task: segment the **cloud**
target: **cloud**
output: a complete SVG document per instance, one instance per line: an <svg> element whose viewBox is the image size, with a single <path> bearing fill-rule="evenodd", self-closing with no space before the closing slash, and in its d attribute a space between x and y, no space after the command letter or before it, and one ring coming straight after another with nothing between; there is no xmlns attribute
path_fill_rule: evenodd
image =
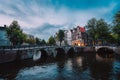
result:
<svg viewBox="0 0 120 80"><path fill-rule="evenodd" d="M92 3L87 0L80 0L82 1L76 0L69 0L71 1L63 0L11 0L13 1L9 0L5 1L6 0L1 0L0 3L0 25L4 25L5 24L9 25L13 20L17 20L21 26L22 29L27 33L32 34L39 37L39 38L43 38L48 39L49 36L55 34L58 30L59 29L70 29L76 26L77 25L84 26L87 22L90 19L94 17L98 19L100 18L104 18L108 22L112 20L113 13L114 9L118 7L119 1L115 0L101 0L101 4L99 1L93 0L92 1ZM89 4L90 3L92 4Z"/></svg>
<svg viewBox="0 0 120 80"><path fill-rule="evenodd" d="M28 34L33 33L35 36L40 37L43 39L47 40L50 36L54 36L55 34L55 32L58 32L56 31L62 27L61 25L54 25L47 23L43 24L42 26L34 28L28 29L25 30L29 32L30 33Z"/></svg>

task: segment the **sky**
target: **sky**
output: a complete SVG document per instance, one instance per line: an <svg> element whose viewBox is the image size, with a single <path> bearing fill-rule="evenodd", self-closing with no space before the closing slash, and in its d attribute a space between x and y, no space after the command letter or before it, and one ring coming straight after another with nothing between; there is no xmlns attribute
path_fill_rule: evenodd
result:
<svg viewBox="0 0 120 80"><path fill-rule="evenodd" d="M86 25L89 19L90 20L92 18L101 19L101 18L105 19L106 22L111 23L116 12L120 10L120 0L0 0L0 26L7 25L9 26L13 20L17 20L19 24L25 33L33 35L36 37L47 40L50 36L55 34L59 29L65 29L67 30L72 29L77 26L82 26L82 27Z"/></svg>

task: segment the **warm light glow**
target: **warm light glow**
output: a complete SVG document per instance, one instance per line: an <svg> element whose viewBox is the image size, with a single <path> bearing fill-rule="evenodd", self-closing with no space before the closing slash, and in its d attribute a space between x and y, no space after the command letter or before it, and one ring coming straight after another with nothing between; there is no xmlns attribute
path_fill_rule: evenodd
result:
<svg viewBox="0 0 120 80"><path fill-rule="evenodd" d="M82 57L78 57L76 61L77 61L78 66L81 67L82 65Z"/></svg>
<svg viewBox="0 0 120 80"><path fill-rule="evenodd" d="M86 46L83 44L85 43L79 40L74 40L73 42L72 40L72 45L75 46Z"/></svg>
<svg viewBox="0 0 120 80"><path fill-rule="evenodd" d="M81 46L84 46L84 43L81 43Z"/></svg>
<svg viewBox="0 0 120 80"><path fill-rule="evenodd" d="M78 43L78 46L80 46L80 43Z"/></svg>

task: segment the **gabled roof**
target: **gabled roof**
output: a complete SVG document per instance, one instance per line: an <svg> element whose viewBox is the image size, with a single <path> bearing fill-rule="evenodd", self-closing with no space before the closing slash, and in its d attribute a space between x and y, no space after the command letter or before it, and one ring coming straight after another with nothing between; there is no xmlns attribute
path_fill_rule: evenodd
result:
<svg viewBox="0 0 120 80"><path fill-rule="evenodd" d="M85 32L86 31L84 27L79 27L79 28L81 32Z"/></svg>

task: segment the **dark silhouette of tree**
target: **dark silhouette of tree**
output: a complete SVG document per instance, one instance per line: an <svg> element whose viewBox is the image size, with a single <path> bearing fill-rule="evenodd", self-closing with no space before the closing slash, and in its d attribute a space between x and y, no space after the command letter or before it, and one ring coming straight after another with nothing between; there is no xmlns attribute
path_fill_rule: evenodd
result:
<svg viewBox="0 0 120 80"><path fill-rule="evenodd" d="M13 45L20 45L25 41L27 36L22 32L22 29L20 29L20 26L17 21L13 21L10 25L11 26L7 27L7 33L9 38Z"/></svg>
<svg viewBox="0 0 120 80"><path fill-rule="evenodd" d="M41 43L42 45L46 45L46 41L43 39L42 38Z"/></svg>
<svg viewBox="0 0 120 80"><path fill-rule="evenodd" d="M64 30L59 30L57 36L58 41L60 41L60 45L61 47L61 43L64 39L64 35L65 37L64 32Z"/></svg>
<svg viewBox="0 0 120 80"><path fill-rule="evenodd" d="M48 38L48 44L53 45L57 44L56 43L55 38L53 36L50 36L49 40Z"/></svg>
<svg viewBox="0 0 120 80"><path fill-rule="evenodd" d="M115 14L113 23L114 25L113 30L116 42L120 45L120 11L119 11Z"/></svg>
<svg viewBox="0 0 120 80"><path fill-rule="evenodd" d="M96 43L97 33L97 20L95 18L91 18L93 19L90 19L85 27L87 28L87 32L88 36L92 38L94 43L95 41ZM92 44L95 45L95 43Z"/></svg>
<svg viewBox="0 0 120 80"><path fill-rule="evenodd" d="M110 37L110 32L109 25L102 19L101 19L97 21L97 30L96 35L97 33L97 39L99 39L103 40L104 43L104 41L108 42L111 36Z"/></svg>
<svg viewBox="0 0 120 80"><path fill-rule="evenodd" d="M36 43L37 45L41 44L41 39L40 39L36 37Z"/></svg>
<svg viewBox="0 0 120 80"><path fill-rule="evenodd" d="M33 38L30 38L26 40L26 43L30 43L28 44L32 45L36 43L36 40Z"/></svg>
<svg viewBox="0 0 120 80"><path fill-rule="evenodd" d="M109 29L110 31L109 26L103 19L97 20L94 18L92 18L92 19L88 21L87 25L85 27L87 28L87 32L88 36L92 38L94 42L94 44L93 44L94 46L97 41L98 40L102 40L103 43L103 41L106 42L108 41L108 38L110 38L110 33Z"/></svg>

